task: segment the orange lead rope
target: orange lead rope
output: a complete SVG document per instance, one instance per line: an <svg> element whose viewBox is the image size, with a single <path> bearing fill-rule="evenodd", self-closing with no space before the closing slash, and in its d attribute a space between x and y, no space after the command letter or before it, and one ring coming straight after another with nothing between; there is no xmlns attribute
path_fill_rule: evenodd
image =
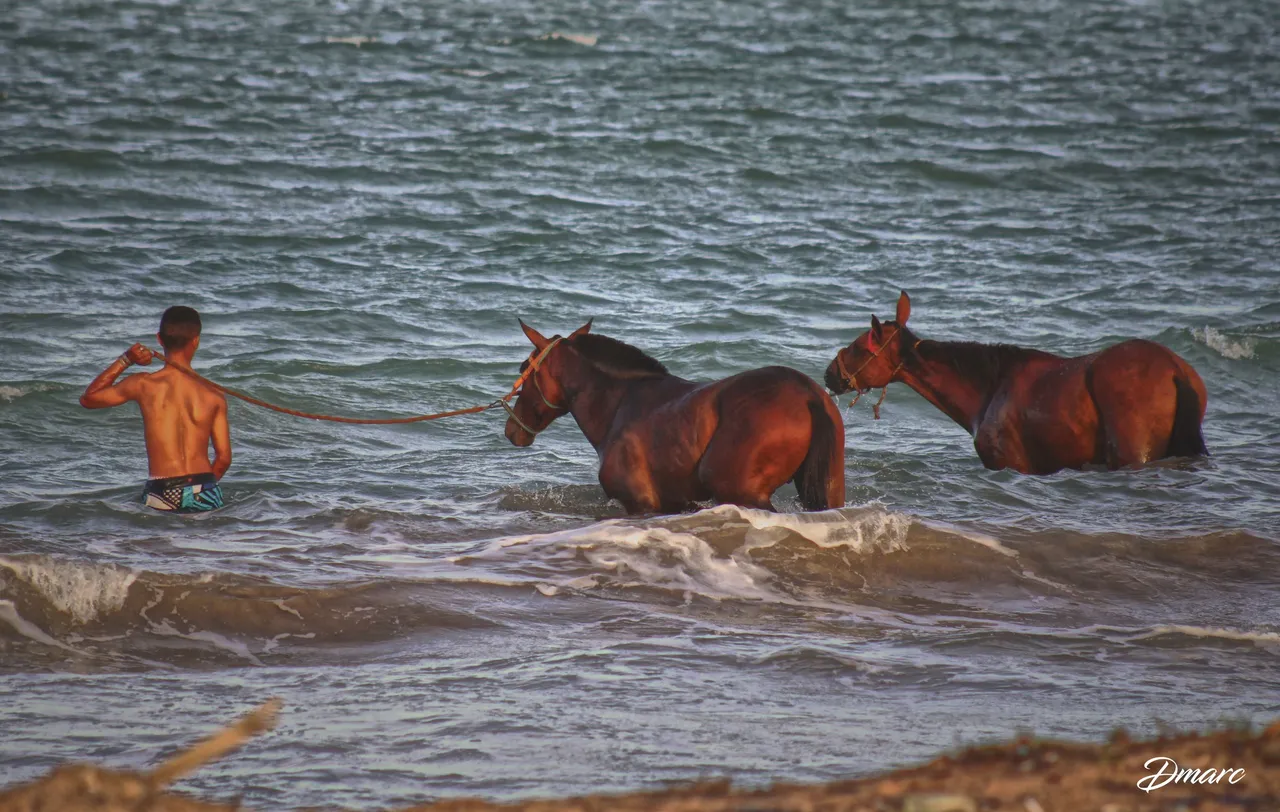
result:
<svg viewBox="0 0 1280 812"><path fill-rule="evenodd" d="M561 339L553 339L516 380L507 394L489 404L436 413L397 418L357 418L311 413L276 405L244 393L228 388L209 379L189 368L169 361L163 354L155 350L151 350L154 357L224 394L272 411L308 419L362 425L384 425L413 423L482 412L507 405L508 401L515 396L526 381L539 367L549 352Z"/></svg>

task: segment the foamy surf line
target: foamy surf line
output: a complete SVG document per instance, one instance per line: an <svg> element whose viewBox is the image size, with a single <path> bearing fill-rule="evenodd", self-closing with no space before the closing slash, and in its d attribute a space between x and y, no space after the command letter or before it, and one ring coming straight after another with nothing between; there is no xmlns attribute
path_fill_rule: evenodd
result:
<svg viewBox="0 0 1280 812"><path fill-rule="evenodd" d="M81 625L100 617L118 611L124 604L131 586L137 578L137 573L126 568L80 561L69 561L46 556L34 556L21 560L0 556L0 567L8 570L20 580L34 588L57 609L71 616Z"/></svg>
<svg viewBox="0 0 1280 812"><path fill-rule="evenodd" d="M857 507L811 513L776 513L723 505L688 514L650 519L613 519L570 530L495 539L484 551L449 559L461 567L480 561L519 568L545 596L603 587L664 589L716 600L745 600L841 611L865 611L865 607L807 596L800 599L779 589L778 574L752 559L751 554L788 541L801 540L817 550L843 550L857 557L907 552L910 529L917 527L967 542L1005 558L1017 559L1017 553L990 537L947 525L929 523L873 503Z"/></svg>
<svg viewBox="0 0 1280 812"><path fill-rule="evenodd" d="M1163 637L1180 636L1206 640L1222 640L1234 642L1248 642L1258 648L1280 654L1280 633L1269 631L1244 631L1222 628L1181 625L1159 625L1130 637L1131 641L1149 640Z"/></svg>
<svg viewBox="0 0 1280 812"><path fill-rule="evenodd" d="M171 665L140 657L109 652L104 654L96 652L86 651L58 640L46 633L36 625L22 617L13 601L0 599L0 620L7 624L19 635L42 645L66 651L74 656L88 660L101 659L113 661L124 661L140 664L151 668L170 669Z"/></svg>
<svg viewBox="0 0 1280 812"><path fill-rule="evenodd" d="M87 654L50 636L34 624L21 617L13 601L7 600L0 600L0 620L4 621L20 635L44 645L61 649L78 656L88 656Z"/></svg>
<svg viewBox="0 0 1280 812"><path fill-rule="evenodd" d="M1103 625L1086 627L1077 630L1076 634L1086 637L1097 636L1120 640L1127 643L1136 643L1183 637L1207 642L1216 641L1251 644L1256 648L1270 652L1280 654L1280 632L1265 630L1252 631L1219 627L1207 627L1183 624L1160 624L1146 627L1122 627Z"/></svg>

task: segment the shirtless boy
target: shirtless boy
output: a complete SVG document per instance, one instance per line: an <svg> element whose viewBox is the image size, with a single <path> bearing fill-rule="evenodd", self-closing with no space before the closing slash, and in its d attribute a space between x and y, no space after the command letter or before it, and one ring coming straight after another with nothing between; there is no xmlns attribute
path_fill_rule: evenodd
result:
<svg viewBox="0 0 1280 812"><path fill-rule="evenodd" d="M203 384L173 366L189 367L200 342L201 322L196 310L183 306L173 306L164 312L157 337L169 360L164 368L150 374L129 376L115 384L116 379L132 364L150 365L154 354L142 344L135 344L90 383L79 402L88 409L113 407L135 400L141 408L150 475L144 490L145 505L158 510L185 513L213 510L224 505L218 481L228 469L232 460L225 396ZM215 450L212 464L208 455L210 440Z"/></svg>

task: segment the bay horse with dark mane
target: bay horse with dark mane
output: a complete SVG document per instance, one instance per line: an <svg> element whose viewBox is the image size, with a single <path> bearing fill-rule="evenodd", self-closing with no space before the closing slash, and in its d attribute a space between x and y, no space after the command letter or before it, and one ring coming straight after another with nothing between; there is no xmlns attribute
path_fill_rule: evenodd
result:
<svg viewBox="0 0 1280 812"><path fill-rule="evenodd" d="M1094 464L1116 469L1168 457L1208 455L1201 432L1207 392L1199 375L1185 360L1163 346L1136 338L1088 355L1070 358L1010 345L923 340L906 327L912 303L904 290L898 302L895 320L882 323L873 315L870 329L838 353L825 372L826 385L836 394L886 387L890 382L904 382L972 434L980 460L989 469L1011 468L1023 473L1048 474L1066 468L1078 469Z"/></svg>
<svg viewBox="0 0 1280 812"><path fill-rule="evenodd" d="M777 366L759 368L711 383L695 383L670 374L662 364L633 346L590 332L590 322L566 337L547 338L520 322L534 349L520 369L523 374L532 365L505 428L505 435L515 446L526 447L558 417L570 413L599 455L599 480L607 496L619 500L628 513L675 513L707 500L772 511L773 491L788 481L794 482L806 510L837 508L844 505L844 428L838 407L817 382L793 369Z"/></svg>

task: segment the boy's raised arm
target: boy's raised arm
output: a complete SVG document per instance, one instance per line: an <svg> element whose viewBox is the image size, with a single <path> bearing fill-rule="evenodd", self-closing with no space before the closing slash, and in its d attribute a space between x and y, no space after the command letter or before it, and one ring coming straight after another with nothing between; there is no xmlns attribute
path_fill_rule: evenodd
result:
<svg viewBox="0 0 1280 812"><path fill-rule="evenodd" d="M153 357L151 351L142 344L134 344L128 351L113 362L89 384L80 399L80 404L87 409L97 409L117 406L134 399L136 395L128 379L115 386L114 381L132 364L149 365Z"/></svg>

